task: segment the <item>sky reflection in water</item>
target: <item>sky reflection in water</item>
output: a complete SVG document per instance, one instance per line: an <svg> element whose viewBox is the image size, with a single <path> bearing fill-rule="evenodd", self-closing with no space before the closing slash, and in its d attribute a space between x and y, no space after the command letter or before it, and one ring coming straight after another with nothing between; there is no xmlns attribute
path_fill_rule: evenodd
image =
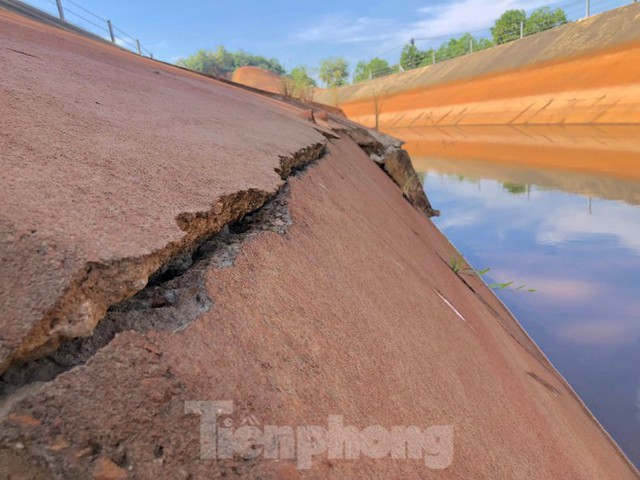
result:
<svg viewBox="0 0 640 480"><path fill-rule="evenodd" d="M424 185L431 202L443 215L434 221L475 268L491 267L486 277L487 282L512 282L537 289L535 293L502 290L497 293L635 464L640 465L640 205L640 180L621 178L597 172L597 165L591 164L591 172L566 171L530 166L515 167L505 161L505 151L495 156L501 160L462 158L456 154L456 143L448 145L449 156L427 157L423 152L429 148L410 138L407 146L418 170L424 171ZM509 149L509 141L497 148ZM640 150L636 174L640 173ZM401 132L390 132L406 140Z"/></svg>

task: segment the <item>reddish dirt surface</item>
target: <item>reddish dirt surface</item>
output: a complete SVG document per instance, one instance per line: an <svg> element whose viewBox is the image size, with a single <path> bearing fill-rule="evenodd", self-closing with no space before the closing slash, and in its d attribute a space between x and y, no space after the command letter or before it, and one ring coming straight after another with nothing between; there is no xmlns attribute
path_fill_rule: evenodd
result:
<svg viewBox="0 0 640 480"><path fill-rule="evenodd" d="M281 77L275 73L258 67L246 66L235 70L232 77L232 81L241 84L272 93L283 93L283 86Z"/></svg>
<svg viewBox="0 0 640 480"><path fill-rule="evenodd" d="M267 231L242 244L234 265L207 270L204 282L212 306L180 331L121 332L85 363L21 394L0 417L0 478L115 478L166 479L243 478L384 478L633 479L636 473L562 379L491 292L475 277L461 278L447 265L455 250L428 219L409 204L398 188L351 139L329 139L328 154L297 177L289 177L291 225L285 235ZM2 169L2 345L6 353L87 264L98 270L120 259L146 257L185 235L177 224L196 223L208 217L180 214L214 211L221 196L241 192L274 192L284 181L275 173L281 158L323 140L299 108L1 13L2 113L0 117ZM239 427L245 420L258 425L326 425L328 414L343 415L347 426L450 425L454 428L452 464L440 472L430 471L421 460L315 458L309 470L296 470L294 460L207 460L200 458L200 416L185 412L185 401L233 400L232 426Z"/></svg>

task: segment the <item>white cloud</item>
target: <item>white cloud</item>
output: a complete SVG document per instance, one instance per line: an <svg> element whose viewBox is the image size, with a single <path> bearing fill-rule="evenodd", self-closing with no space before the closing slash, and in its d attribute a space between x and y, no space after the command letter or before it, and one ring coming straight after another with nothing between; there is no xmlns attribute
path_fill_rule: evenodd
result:
<svg viewBox="0 0 640 480"><path fill-rule="evenodd" d="M440 230L444 231L450 228L468 227L483 222L483 212L480 208L476 210L464 212L454 215L445 216L441 221L438 222L438 226Z"/></svg>
<svg viewBox="0 0 640 480"><path fill-rule="evenodd" d="M445 212L436 222L441 229L465 226L480 225L486 222L487 216L501 216L510 229L529 230L535 232L536 243L547 245L559 245L580 240L590 240L608 238L614 241L620 246L631 250L636 253L640 253L640 209L621 202L597 199L593 199L592 209L593 214L589 214L587 198L580 196L569 196L565 198L558 198L557 194L549 194L532 186L529 204L525 195L507 195L501 183L491 180L480 181L480 190L477 184L454 180L450 182L445 178L447 189L458 199L474 199L475 204L468 211L460 213L456 219ZM437 173L427 177L426 188L427 194L433 190L437 191L441 180ZM522 208L527 208L527 215L522 214Z"/></svg>
<svg viewBox="0 0 640 480"><path fill-rule="evenodd" d="M574 208L566 207L556 208L553 215L546 217L540 228L537 238L541 243L550 244L560 244L582 238L588 238L597 235L614 239L621 245L640 254L640 212L630 208L626 205L612 202L597 202L593 208L597 210L597 215L590 215L586 210L578 211Z"/></svg>
<svg viewBox="0 0 640 480"><path fill-rule="evenodd" d="M396 21L392 19L364 17L353 19L348 19L341 15L328 15L301 29L292 33L287 40L287 44L326 43L336 43L340 44L351 43L376 42L387 40L394 35Z"/></svg>
<svg viewBox="0 0 640 480"><path fill-rule="evenodd" d="M637 324L637 320L635 319L617 320L608 319L605 321L583 321L556 326L552 330L555 336L565 341L576 344L587 345L617 345L633 343L637 342L640 332Z"/></svg>
<svg viewBox="0 0 640 480"><path fill-rule="evenodd" d="M163 40L159 41L159 42L151 44L148 45L148 48L160 49L164 49L170 47L171 47L171 43L167 41Z"/></svg>
<svg viewBox="0 0 640 480"><path fill-rule="evenodd" d="M419 14L426 17L409 25L404 33L405 37L422 38L438 37L467 32L473 32L491 27L497 18L508 9L523 9L527 10L548 4L548 0L527 0L523 1L513 0L463 0L458 2L438 4L417 9Z"/></svg>
<svg viewBox="0 0 640 480"><path fill-rule="evenodd" d="M422 7L416 10L417 20L404 22L391 18L379 18L367 17L349 18L344 14L335 14L316 20L294 32L288 37L285 43L291 45L314 43L354 44L363 43L375 43L378 53L403 44L411 38L449 37L468 32L472 33L489 28L502 13L509 9L523 9L528 10L547 4L548 0L463 0L450 3L446 3ZM372 55L377 52L372 49Z"/></svg>

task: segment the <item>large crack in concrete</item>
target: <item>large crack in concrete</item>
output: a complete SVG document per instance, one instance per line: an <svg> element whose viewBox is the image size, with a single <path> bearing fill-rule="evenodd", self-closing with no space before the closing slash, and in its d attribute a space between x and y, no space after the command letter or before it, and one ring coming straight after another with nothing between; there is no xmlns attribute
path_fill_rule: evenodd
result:
<svg viewBox="0 0 640 480"><path fill-rule="evenodd" d="M239 231L235 223L261 208L266 212L274 210L274 206L266 206L277 202L289 176L320 158L324 154L325 146L323 142L308 146L288 157L281 157L279 166L276 170L283 182L275 192L251 189L224 196L208 211L179 214L175 221L185 234L181 239L145 257L124 259L108 264L88 262L83 270L78 273L57 303L25 337L22 342L0 366L0 395L32 381L38 381L39 376L49 378L79 362L76 357L92 350L91 342L99 343L110 327L106 324L96 330L104 316L116 318L118 312L146 304L159 313L162 305L180 309L186 319L207 307L207 301L202 291L190 297L173 297L169 290L162 294L165 300L159 300L157 289L167 289L173 278L180 277L199 257L206 257L205 250L213 245L225 244L222 238L232 239L230 244L238 244L248 233ZM153 328L154 320L139 320ZM165 325L166 318L154 322ZM282 216L274 218L284 221Z"/></svg>
<svg viewBox="0 0 640 480"><path fill-rule="evenodd" d="M79 279L73 283L58 304L31 333L7 369L0 369L0 418L4 417L15 402L38 391L41 386L74 367L84 364L121 331L180 331L214 304L205 289L204 274L210 268L225 268L231 266L242 247L250 238L267 230L284 234L292 221L287 208L288 179L320 158L325 152L326 143L318 143L303 149L291 156L281 158L277 171L283 182L275 193L253 189L237 192L221 198L209 211L179 214L175 221L186 234L181 240L147 257L125 260L110 265L88 264ZM429 217L440 213L431 208L408 157L397 140L359 128L350 127L343 130L401 189L406 200ZM409 192L405 186L409 184L413 187Z"/></svg>
<svg viewBox="0 0 640 480"><path fill-rule="evenodd" d="M98 323L91 336L63 340L55 351L44 357L12 365L0 378L0 412L7 413L11 404L29 394L45 383L54 379L60 374L86 362L99 350L108 344L118 332L129 331L147 332L151 330L176 332L185 328L201 314L209 310L215 301L208 296L204 277L207 270L230 267L246 242L263 232L270 231L283 235L292 223L287 204L290 187L285 183L276 195L259 208L240 219L224 226L220 231L206 238L194 248L176 256L150 278L147 286L132 297L109 307L105 317Z"/></svg>

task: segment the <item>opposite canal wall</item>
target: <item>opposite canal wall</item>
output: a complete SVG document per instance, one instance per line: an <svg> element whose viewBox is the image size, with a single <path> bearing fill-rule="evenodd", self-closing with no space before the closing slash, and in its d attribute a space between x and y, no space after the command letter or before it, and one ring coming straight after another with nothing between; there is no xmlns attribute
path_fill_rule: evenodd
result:
<svg viewBox="0 0 640 480"><path fill-rule="evenodd" d="M376 109L380 128L416 127L427 126L638 123L640 117L640 5L634 4L519 40L445 62L333 90L317 90L315 101L340 106L349 118L369 126L375 126Z"/></svg>

